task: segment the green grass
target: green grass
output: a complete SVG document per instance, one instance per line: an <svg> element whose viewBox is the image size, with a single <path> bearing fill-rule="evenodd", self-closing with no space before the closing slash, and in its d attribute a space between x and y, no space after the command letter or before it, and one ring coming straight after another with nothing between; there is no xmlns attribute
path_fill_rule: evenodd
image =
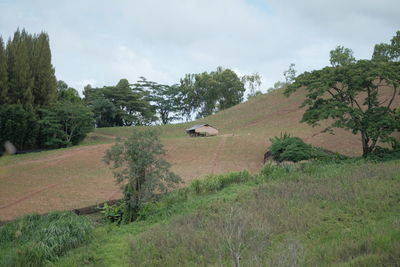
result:
<svg viewBox="0 0 400 267"><path fill-rule="evenodd" d="M45 215L39 215L35 214L22 217L12 222L6 224L0 227L0 266L43 266L46 262L55 260L69 250L77 247L85 243L90 240L93 227L89 221L85 217L80 217L70 212L55 212Z"/></svg>
<svg viewBox="0 0 400 267"><path fill-rule="evenodd" d="M196 265L205 266L232 266L240 254L241 266L292 266L296 264L303 266L327 265L346 266L394 266L400 262L400 208L398 204L400 200L400 160L381 163L358 161L332 164L320 163L295 164L279 166L268 165L258 174L254 175L244 172L210 176L204 180L193 182L190 186L176 191L166 196L159 201L148 205L143 209L137 222L122 226L108 225L100 225L95 229L93 241L88 245L71 251L54 264L58 266L79 266L83 265L104 266L192 266Z"/></svg>

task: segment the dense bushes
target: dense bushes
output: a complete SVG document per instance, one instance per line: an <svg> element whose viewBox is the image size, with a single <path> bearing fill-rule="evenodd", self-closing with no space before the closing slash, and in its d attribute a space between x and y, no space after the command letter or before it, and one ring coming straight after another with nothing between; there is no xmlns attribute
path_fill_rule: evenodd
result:
<svg viewBox="0 0 400 267"><path fill-rule="evenodd" d="M69 212L55 212L44 215L28 215L0 227L0 266L41 266L48 261L54 260L69 250L78 246L86 242L91 238L92 226L86 218L78 216Z"/></svg>
<svg viewBox="0 0 400 267"><path fill-rule="evenodd" d="M345 159L348 157L335 153L304 143L304 141L298 137L292 137L288 134L284 133L279 137L275 137L270 140L272 143L269 149L274 160L278 162L287 161L298 162L304 160L318 159L319 160L340 160Z"/></svg>
<svg viewBox="0 0 400 267"><path fill-rule="evenodd" d="M36 138L38 133L39 125L36 116L33 114L24 110L21 104L14 104L12 105L0 105L0 153L3 149L2 145L7 141L9 141L15 145L19 149L23 148L27 149L35 147L36 143Z"/></svg>

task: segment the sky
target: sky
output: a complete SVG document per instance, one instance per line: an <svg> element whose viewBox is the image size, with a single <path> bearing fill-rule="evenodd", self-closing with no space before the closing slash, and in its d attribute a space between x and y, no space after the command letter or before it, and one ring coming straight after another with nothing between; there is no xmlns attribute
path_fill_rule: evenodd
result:
<svg viewBox="0 0 400 267"><path fill-rule="evenodd" d="M86 84L98 87L115 84L124 77L133 83L141 76L153 81L165 84L179 83L180 78L187 74L213 71L219 66L232 69L239 75L258 73L264 78L261 88L264 92L278 80L284 81L283 73L293 62L298 74L320 68L329 65L329 51L339 45L353 49L356 59L370 59L374 45L383 42L388 43L400 26L400 0L392 0L209 0L108 0L71 0L67 1L37 0L0 0L0 35L6 40L13 35L17 28L24 28L30 33L48 32L52 54L52 61L58 79L81 92Z"/></svg>

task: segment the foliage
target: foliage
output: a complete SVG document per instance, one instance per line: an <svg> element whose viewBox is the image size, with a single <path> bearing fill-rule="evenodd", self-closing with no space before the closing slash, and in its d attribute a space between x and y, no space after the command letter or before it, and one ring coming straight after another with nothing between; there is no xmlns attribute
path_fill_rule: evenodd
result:
<svg viewBox="0 0 400 267"><path fill-rule="evenodd" d="M139 87L131 85L127 79L121 79L116 86L107 86L100 88L93 88L89 85L84 88L85 103L92 111L96 120L97 127L118 126L147 125L156 120L154 108L151 106L148 92L143 91L143 89ZM110 102L114 106L110 107Z"/></svg>
<svg viewBox="0 0 400 267"><path fill-rule="evenodd" d="M355 57L353 56L353 52L351 49L343 47L344 46L337 46L335 49L330 51L330 62L333 67L348 65L348 64L355 63Z"/></svg>
<svg viewBox="0 0 400 267"><path fill-rule="evenodd" d="M220 67L218 67L216 71L209 73L206 72L198 74L188 74L181 80L179 88L183 95L183 99L184 107L182 107L182 113L190 118L192 113L196 113L197 118L205 117L213 114L218 111L226 109L240 103L243 99L243 95L245 91L244 84L234 71Z"/></svg>
<svg viewBox="0 0 400 267"><path fill-rule="evenodd" d="M149 93L149 99L154 107L157 113L162 124L167 124L179 118L177 115L181 112L182 100L182 94L177 85L172 85L172 86L161 84L151 81L145 80L147 78L141 77L139 81L134 85L138 88Z"/></svg>
<svg viewBox="0 0 400 267"><path fill-rule="evenodd" d="M113 223L120 224L123 218L123 212L124 210L122 205L115 204L113 205L109 205L106 203L105 202L103 207L98 207L101 211L101 212L109 222Z"/></svg>
<svg viewBox="0 0 400 267"><path fill-rule="evenodd" d="M51 63L51 55L48 35L43 32L37 35L28 34L25 30L20 31L19 28L14 34L13 38L9 40L6 47L7 63L7 98L10 104L21 104L26 111L33 112L38 112L41 108L46 107L54 101L56 93L56 80L53 67Z"/></svg>
<svg viewBox="0 0 400 267"><path fill-rule="evenodd" d="M270 140L272 144L268 149L271 153L273 157L273 159L279 162L286 161L291 161L296 162L304 160L308 160L314 158L313 148L311 145L307 144L301 139L297 137L292 137L285 133L279 137L275 137Z"/></svg>
<svg viewBox="0 0 400 267"><path fill-rule="evenodd" d="M0 151L1 151L5 142L10 141L18 150L24 149L31 148L35 147L39 128L38 121L34 114L28 112L23 109L22 105L18 104L13 104L11 105L5 104L0 106Z"/></svg>
<svg viewBox="0 0 400 267"><path fill-rule="evenodd" d="M156 197L156 193L164 193L182 181L180 177L169 171L170 165L164 158L165 152L159 139L159 133L152 128L140 131L136 130L124 141L118 140L116 144L110 149L105 152L104 161L111 166L114 176L118 183L123 183L124 193L124 199L123 203L125 206L123 213L123 222L129 222L136 219L137 213L143 204L152 200Z"/></svg>
<svg viewBox="0 0 400 267"><path fill-rule="evenodd" d="M289 66L288 70L284 71L285 83L287 85L293 83L294 80L296 76L295 64L293 63L292 62Z"/></svg>
<svg viewBox="0 0 400 267"><path fill-rule="evenodd" d="M372 57L373 60L380 61L387 61L400 62L400 31L397 31L396 34L391 40L390 44L383 43L377 44L375 45L374 50Z"/></svg>
<svg viewBox="0 0 400 267"><path fill-rule="evenodd" d="M54 212L44 215L28 215L6 224L0 227L0 249L1 253L0 262L0 266L42 266L49 261L53 261L70 250L88 242L91 238L93 228L89 221L84 217L80 217L70 212Z"/></svg>
<svg viewBox="0 0 400 267"><path fill-rule="evenodd" d="M57 83L57 101L62 102L62 101L66 101L74 103L81 103L82 101L77 90L68 86L64 81L60 80Z"/></svg>
<svg viewBox="0 0 400 267"><path fill-rule="evenodd" d="M260 74L258 73L254 73L250 75L245 75L241 77L241 80L247 89L249 89L249 92L247 96L247 100L262 94L260 87L262 83L262 78Z"/></svg>
<svg viewBox="0 0 400 267"><path fill-rule="evenodd" d="M93 128L93 115L90 110L81 103L76 103L66 101L60 102L48 109L44 111L43 119L40 121L41 129L41 137L43 138L43 142L46 147L61 147L65 146L76 145L86 137L86 134L90 132Z"/></svg>
<svg viewBox="0 0 400 267"><path fill-rule="evenodd" d="M398 95L398 89L400 81L400 63L390 62L383 62L367 60L360 60L355 63L342 66L332 67L326 67L322 69L304 73L298 76L293 84L286 89L285 94L289 95L298 89L304 87L307 92L303 105L308 107L303 116L302 121L314 126L323 120L331 119L332 123L324 130L331 131L333 127L343 128L350 131L354 134L360 133L363 151L363 156L373 152L378 142L389 142L394 138L390 136L395 130L400 128L400 121L397 117L392 106L394 100ZM389 97L383 100L380 99L383 91L389 92Z"/></svg>

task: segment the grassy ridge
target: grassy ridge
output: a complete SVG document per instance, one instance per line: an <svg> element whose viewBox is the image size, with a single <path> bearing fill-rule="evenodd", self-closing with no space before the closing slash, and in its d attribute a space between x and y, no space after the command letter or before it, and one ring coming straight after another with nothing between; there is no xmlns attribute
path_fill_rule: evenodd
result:
<svg viewBox="0 0 400 267"><path fill-rule="evenodd" d="M400 161L393 161L382 163L360 162L333 164L314 163L279 166L268 166L255 176L245 172L211 176L201 181L196 182L167 196L158 202L148 205L142 212L140 221L120 227L110 225L98 227L95 231L95 239L90 245L73 251L56 264L63 266L90 264L98 266L123 266L228 265L232 265L238 260L242 266L284 266L296 264L304 266L322 265L357 266L393 266L400 262L400 208L398 204L400 199Z"/></svg>

